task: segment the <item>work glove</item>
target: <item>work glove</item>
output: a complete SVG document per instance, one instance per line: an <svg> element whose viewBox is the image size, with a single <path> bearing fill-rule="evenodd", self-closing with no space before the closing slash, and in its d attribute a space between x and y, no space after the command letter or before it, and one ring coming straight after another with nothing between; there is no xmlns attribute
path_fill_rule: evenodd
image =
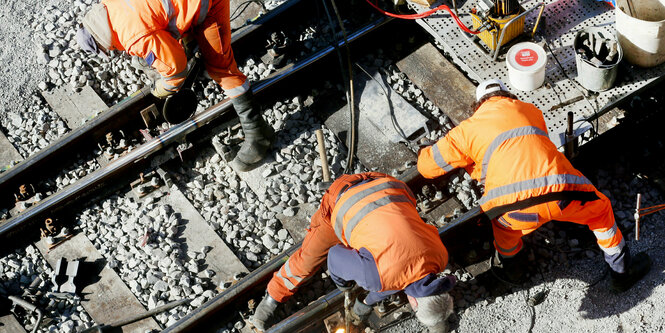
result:
<svg viewBox="0 0 665 333"><path fill-rule="evenodd" d="M261 331L265 331L265 330L273 325L275 320L275 312L277 307L280 303L275 300L267 293L257 307L255 312L253 316L248 319L255 327Z"/></svg>
<svg viewBox="0 0 665 333"><path fill-rule="evenodd" d="M372 306L366 304L358 298L356 298L355 305L354 303L352 314L353 319L356 326L360 325L362 323L366 322L370 315L372 311Z"/></svg>
<svg viewBox="0 0 665 333"><path fill-rule="evenodd" d="M176 93L175 91L171 91L167 90L164 86L165 83L163 79L159 79L159 80L154 81L152 90L151 91L152 95L160 99L163 99L167 97Z"/></svg>

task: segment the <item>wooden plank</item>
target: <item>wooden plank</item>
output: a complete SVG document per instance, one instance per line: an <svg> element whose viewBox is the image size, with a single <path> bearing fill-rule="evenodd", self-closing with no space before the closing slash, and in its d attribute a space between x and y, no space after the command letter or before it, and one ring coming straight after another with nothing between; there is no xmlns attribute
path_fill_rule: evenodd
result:
<svg viewBox="0 0 665 333"><path fill-rule="evenodd" d="M4 168L8 168L12 161L19 161L23 160L23 158L16 149L13 145L1 131L0 134L0 169Z"/></svg>
<svg viewBox="0 0 665 333"><path fill-rule="evenodd" d="M9 314L4 316L0 316L0 333L24 333L27 331L23 327L12 314Z"/></svg>
<svg viewBox="0 0 665 333"><path fill-rule="evenodd" d="M451 63L429 42L397 63L398 68L417 86L422 89L425 96L450 117L455 126L472 115L470 107L475 100L475 86Z"/></svg>
<svg viewBox="0 0 665 333"><path fill-rule="evenodd" d="M98 112L106 110L108 107L94 91L91 87L87 86L83 87L79 92L73 92L67 85L48 92L42 92L43 96L52 108L67 124L70 129L74 129L80 126L86 120L93 118Z"/></svg>
<svg viewBox="0 0 665 333"><path fill-rule="evenodd" d="M159 198L165 203L169 204L173 209L181 214L182 235L190 251L199 251L203 246L208 246L212 249L207 254L205 258L205 265L216 273L211 280L217 285L223 281L231 281L234 275L241 272L249 272L248 270L192 205L182 192L175 187L171 187L169 195ZM202 276L203 271L198 274Z"/></svg>
<svg viewBox="0 0 665 333"><path fill-rule="evenodd" d="M95 265L94 270L85 270L88 272L92 271L99 272L97 276L83 276L82 278L89 281L80 292L83 296L81 303L87 312L97 324L108 324L137 315L146 311L132 292L124 283L115 271L108 267L102 256L84 234L80 233L52 250L48 251L42 242L37 242L36 246L50 265L54 267L59 259L63 257L69 260L84 258L86 264L91 263ZM122 332L131 332L142 333L152 329L161 330L160 325L151 317L122 327Z"/></svg>

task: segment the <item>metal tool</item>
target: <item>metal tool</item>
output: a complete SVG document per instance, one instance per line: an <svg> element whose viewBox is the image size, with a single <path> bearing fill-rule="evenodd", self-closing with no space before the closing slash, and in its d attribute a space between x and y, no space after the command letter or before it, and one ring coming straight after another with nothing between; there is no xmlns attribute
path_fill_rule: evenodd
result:
<svg viewBox="0 0 665 333"><path fill-rule="evenodd" d="M8 299L11 300L14 304L32 312L37 313L38 318L31 332L33 333L37 332L43 317L42 311L32 304L26 301L19 297L15 296L8 296Z"/></svg>
<svg viewBox="0 0 665 333"><path fill-rule="evenodd" d="M123 319L111 324L106 325L104 324L95 326L85 330L84 330L79 333L95 333L112 332L116 332L118 328L135 322L160 313L180 305L187 303L191 301L191 299L183 299L181 300L175 301L158 307L146 312L129 318Z"/></svg>
<svg viewBox="0 0 665 333"><path fill-rule="evenodd" d="M345 332L348 333L350 332L350 319L352 308L351 310L352 299L351 290L346 290L344 293L344 314L345 328Z"/></svg>
<svg viewBox="0 0 665 333"><path fill-rule="evenodd" d="M162 109L162 115L166 121L172 124L178 124L190 118L195 113L198 102L198 99L195 92L191 88L201 69L201 58L200 53L197 53L191 61L191 65L189 69L184 83L178 92L166 98L166 100Z"/></svg>
<svg viewBox="0 0 665 333"><path fill-rule="evenodd" d="M661 204L649 207L641 208L641 193L637 193L637 202L635 211L634 215L635 223L635 240L639 240L640 227L640 223L641 217L660 211L665 209L665 204Z"/></svg>

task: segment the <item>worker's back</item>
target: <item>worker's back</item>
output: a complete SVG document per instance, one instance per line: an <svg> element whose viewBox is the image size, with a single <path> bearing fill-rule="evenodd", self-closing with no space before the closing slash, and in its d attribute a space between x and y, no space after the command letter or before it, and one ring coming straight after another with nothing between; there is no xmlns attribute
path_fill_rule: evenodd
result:
<svg viewBox="0 0 665 333"><path fill-rule="evenodd" d="M129 49L137 40L158 30L167 30L176 40L193 25L198 21L202 0L102 0L102 3L106 6L113 31L117 34L119 45L114 41L114 45L120 50ZM203 1L205 5L209 6L208 1Z"/></svg>
<svg viewBox="0 0 665 333"><path fill-rule="evenodd" d="M450 131L443 140L448 144L436 145L432 148L444 147L440 153L444 161L452 165L465 167L472 177L485 187L485 193L480 200L481 208L486 212L494 208L508 205L556 192L573 191L594 192L594 186L571 164L549 139L546 125L541 111L531 104L506 97L497 96L490 98L481 105L472 117L464 121ZM441 170L435 161L436 157L420 157L418 168L425 177L436 177Z"/></svg>
<svg viewBox="0 0 665 333"><path fill-rule="evenodd" d="M331 215L331 222L337 235L344 245L357 249L366 248L374 257L384 290L400 290L430 273L437 273L443 270L447 263L447 252L440 239L436 227L424 223L418 214L415 207L416 201L406 184L388 176L354 186L343 193L337 201Z"/></svg>

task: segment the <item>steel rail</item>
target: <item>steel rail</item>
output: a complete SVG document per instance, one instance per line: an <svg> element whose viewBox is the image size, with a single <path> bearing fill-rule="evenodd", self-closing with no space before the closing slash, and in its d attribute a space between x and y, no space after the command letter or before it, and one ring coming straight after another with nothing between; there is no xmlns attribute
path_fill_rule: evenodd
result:
<svg viewBox="0 0 665 333"><path fill-rule="evenodd" d="M301 244L297 244L288 250L255 270L230 288L219 294L182 318L174 324L163 331L171 333L192 331L217 314L222 312L248 290L265 283L278 268L287 260L289 256L299 248ZM358 30L347 37L348 42L352 42L392 20L391 18L382 17ZM301 63L298 68L302 69L329 54L335 51L335 47L331 45L319 51L306 60ZM261 82L266 87L272 85L286 75L284 72ZM417 179L419 175L415 168L405 173L409 179ZM342 46L346 43L340 40L337 47Z"/></svg>
<svg viewBox="0 0 665 333"><path fill-rule="evenodd" d="M323 297L316 300L305 307L268 329L265 333L290 333L299 332L303 329L307 328L315 320L321 321L333 313L340 310L342 306L344 298L344 294L336 289ZM452 222L438 229L440 238L454 235L456 229L480 217L483 214L479 207L475 207Z"/></svg>
<svg viewBox="0 0 665 333"><path fill-rule="evenodd" d="M151 96L149 87L144 87L81 126L73 130L57 141L4 172L0 176L0 201L13 200L12 194L24 183L29 182L26 175L31 175L39 174L41 170L58 165L58 160L67 160L62 158L64 154L72 154L81 150L82 146L94 146L97 142L90 137L102 137L108 132L110 127L117 128L119 123L126 123L128 118L137 116L139 111L151 105L154 101ZM240 41L258 30L273 19L295 5L301 3L301 0L289 0L258 19L251 24L234 32L232 36L232 44Z"/></svg>
<svg viewBox="0 0 665 333"><path fill-rule="evenodd" d="M36 205L29 208L21 214L10 219L0 226L0 239L4 239L16 232L19 226L26 225L28 221L41 217L47 212L51 213L64 207L66 203L73 199L86 195L102 186L105 181L109 180L112 176L170 145L182 139L188 134L205 125L232 109L230 99L225 100L195 115L190 119L180 124L174 126L159 136L133 150L127 154L88 175L75 183L48 197ZM252 89L254 93L259 93L278 82L300 71L334 51L334 47L330 46L301 61L256 84ZM391 20L382 17L358 30L348 37L349 42L354 41ZM339 41L338 45L343 46L345 41Z"/></svg>

